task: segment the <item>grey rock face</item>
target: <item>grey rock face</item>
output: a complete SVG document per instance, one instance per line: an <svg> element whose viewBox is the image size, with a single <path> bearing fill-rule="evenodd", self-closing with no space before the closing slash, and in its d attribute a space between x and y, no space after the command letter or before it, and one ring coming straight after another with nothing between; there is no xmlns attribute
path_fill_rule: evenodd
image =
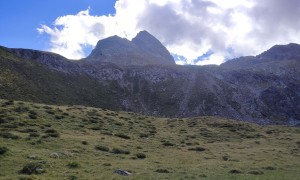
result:
<svg viewBox="0 0 300 180"><path fill-rule="evenodd" d="M175 64L174 59L166 48L162 45L160 41L159 41L153 36L146 31L142 31L138 33L136 37L132 39L132 43L133 43L138 47L144 51L147 56L147 53L149 57L153 58L153 64L172 65L174 65Z"/></svg>
<svg viewBox="0 0 300 180"><path fill-rule="evenodd" d="M176 65L173 58L165 47L154 37L147 32L146 31L142 31L131 41L124 38L121 38L117 36L113 36L99 41L95 48L92 52L85 60L93 61L108 62L113 63L120 66L130 66L135 65L139 66L150 65Z"/></svg>

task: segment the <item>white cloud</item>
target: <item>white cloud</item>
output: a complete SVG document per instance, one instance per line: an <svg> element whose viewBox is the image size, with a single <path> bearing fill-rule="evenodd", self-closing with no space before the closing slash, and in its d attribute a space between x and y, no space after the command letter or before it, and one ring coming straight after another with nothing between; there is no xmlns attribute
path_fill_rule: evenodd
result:
<svg viewBox="0 0 300 180"><path fill-rule="evenodd" d="M69 58L78 59L85 57L84 50L85 46L95 46L98 40L109 36L116 35L130 39L134 37L140 30L146 30L158 38L169 50L173 54L184 56L188 64L193 64L198 57L208 52L214 52L209 56L195 63L199 65L208 64L221 64L227 58L243 55L255 55L267 49L276 44L284 44L292 42L300 43L300 1L296 0L289 0L289 2L281 0L265 0L263 1L255 0L151 0L118 0L115 5L116 15L96 16L90 15L90 9L82 11L77 14L58 17L55 21L53 26L43 25L37 29L40 33L44 33L50 36L51 51L61 54ZM180 61L181 65L185 62Z"/></svg>
<svg viewBox="0 0 300 180"><path fill-rule="evenodd" d="M223 63L225 59L223 55L213 54L209 56L209 57L195 63L195 65L210 65L214 64L219 65Z"/></svg>

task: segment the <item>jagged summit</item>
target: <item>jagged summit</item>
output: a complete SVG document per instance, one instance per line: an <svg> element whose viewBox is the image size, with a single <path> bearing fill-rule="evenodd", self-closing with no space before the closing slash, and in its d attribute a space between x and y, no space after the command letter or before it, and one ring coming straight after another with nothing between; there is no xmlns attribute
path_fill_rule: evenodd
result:
<svg viewBox="0 0 300 180"><path fill-rule="evenodd" d="M131 41L127 40L127 39L116 36L109 37L105 39L99 40L95 48L92 52L86 59L93 61L110 62L116 64L120 66L129 66L136 65L134 66L147 65L176 65L173 58L168 51L156 38L146 31L142 31Z"/></svg>

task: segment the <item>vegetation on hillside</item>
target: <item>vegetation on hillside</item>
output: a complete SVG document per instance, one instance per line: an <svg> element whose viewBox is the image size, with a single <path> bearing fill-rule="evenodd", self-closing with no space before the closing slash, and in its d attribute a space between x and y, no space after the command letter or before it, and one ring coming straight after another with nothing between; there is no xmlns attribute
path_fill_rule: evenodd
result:
<svg viewBox="0 0 300 180"><path fill-rule="evenodd" d="M120 169L130 173L129 179L281 179L295 179L300 176L300 129L296 127L276 126L263 126L214 117L203 117L176 119L150 117L128 112L118 112L82 106L58 106L6 100L0 100L0 179L124 179L121 175L113 173Z"/></svg>

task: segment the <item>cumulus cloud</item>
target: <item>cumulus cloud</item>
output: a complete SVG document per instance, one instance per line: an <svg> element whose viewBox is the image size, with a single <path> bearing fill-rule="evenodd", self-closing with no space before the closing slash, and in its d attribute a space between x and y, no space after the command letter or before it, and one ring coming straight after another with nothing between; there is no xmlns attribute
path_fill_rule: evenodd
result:
<svg viewBox="0 0 300 180"><path fill-rule="evenodd" d="M300 43L300 0L294 0L285 1L281 0L266 0L262 1L256 0L151 0L118 0L115 5L116 13L113 15L108 15L98 16L90 14L90 9L79 12L78 14L59 17L55 20L53 26L45 25L41 25L38 29L39 32L50 36L51 51L61 54L69 58L78 59L85 57L85 48L89 46L94 47L98 40L114 35L116 35L130 39L134 37L140 30L147 30L161 41L175 57L179 64L194 64L198 65L211 64L219 64L230 58L245 55L255 55L267 49L276 44L284 44L292 42Z"/></svg>

